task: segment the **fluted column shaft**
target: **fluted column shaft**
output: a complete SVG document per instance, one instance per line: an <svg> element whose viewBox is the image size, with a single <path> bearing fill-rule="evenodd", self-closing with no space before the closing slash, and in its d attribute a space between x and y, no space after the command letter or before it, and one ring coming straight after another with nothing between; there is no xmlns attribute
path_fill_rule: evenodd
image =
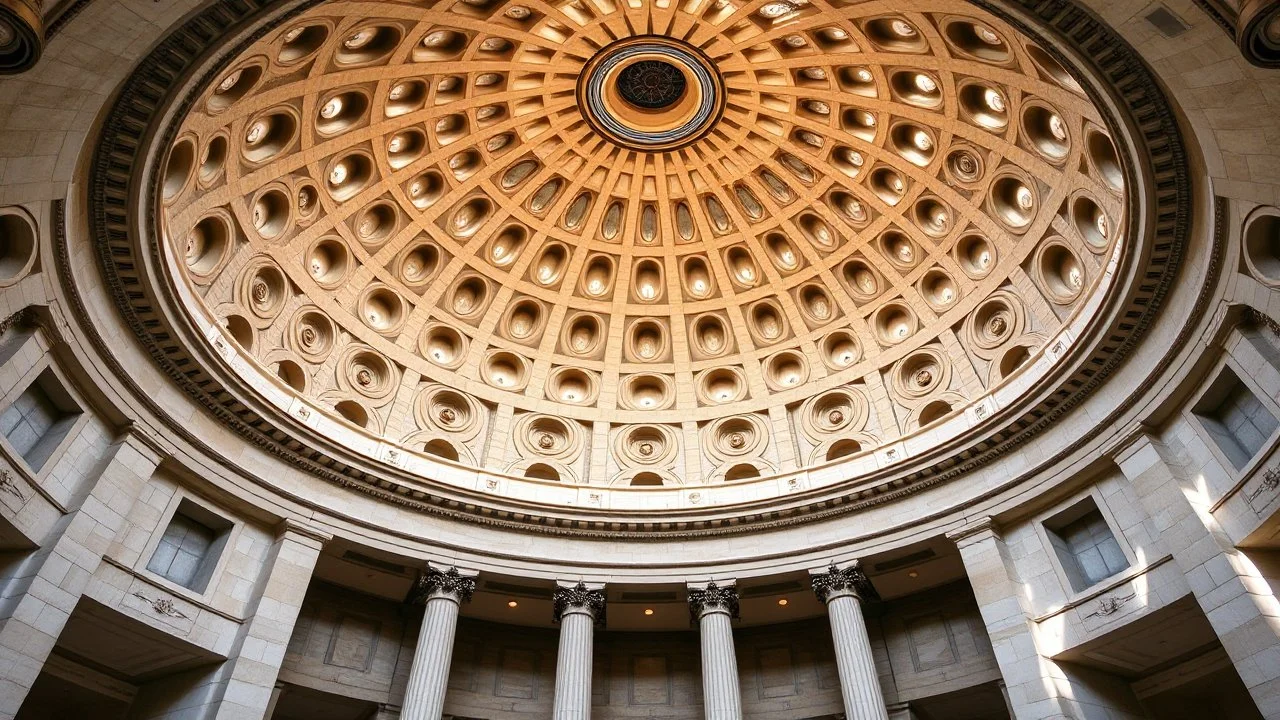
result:
<svg viewBox="0 0 1280 720"><path fill-rule="evenodd" d="M812 578L815 592L826 605L832 632L846 720L888 720L888 713L876 670L868 633L862 611L862 597L876 598L874 589L856 561L843 570L833 565L825 572L814 572Z"/></svg>
<svg viewBox="0 0 1280 720"><path fill-rule="evenodd" d="M718 587L714 582L704 587L690 589L691 612L697 620L700 632L704 713L706 720L740 720L743 716L738 671L732 629L732 619L737 616L738 602L736 589L732 587Z"/></svg>
<svg viewBox="0 0 1280 720"><path fill-rule="evenodd" d="M847 720L889 720L878 677L860 601L856 594L847 591L832 595L827 602L828 615L832 631L838 670L846 716Z"/></svg>
<svg viewBox="0 0 1280 720"><path fill-rule="evenodd" d="M460 574L455 568L443 573L433 569L420 578L415 589L415 601L425 605L425 609L401 713L402 720L439 720L442 716L460 605L471 598L475 585L474 579Z"/></svg>
<svg viewBox="0 0 1280 720"><path fill-rule="evenodd" d="M572 586L558 586L554 596L554 618L560 625L560 631L553 712L553 720L589 720L591 715L593 656L593 639L595 625L603 621L605 599L602 586L589 587L582 582Z"/></svg>
<svg viewBox="0 0 1280 720"><path fill-rule="evenodd" d="M594 619L586 608L575 608L566 612L561 621L553 715L554 720L590 720L592 685L592 664Z"/></svg>

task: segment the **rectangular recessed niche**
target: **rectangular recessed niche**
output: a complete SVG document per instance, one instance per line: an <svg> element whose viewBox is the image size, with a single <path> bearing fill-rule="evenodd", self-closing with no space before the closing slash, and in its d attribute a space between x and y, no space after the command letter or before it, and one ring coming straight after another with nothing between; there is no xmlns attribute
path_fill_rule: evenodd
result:
<svg viewBox="0 0 1280 720"><path fill-rule="evenodd" d="M1044 526L1056 556L1069 581L1073 591L1080 592L1129 568L1129 562L1110 527L1092 497L1087 497L1044 521Z"/></svg>
<svg viewBox="0 0 1280 720"><path fill-rule="evenodd" d="M184 498L176 510L158 543L147 566L148 570L179 585L200 593L204 592L225 546L232 526L230 521Z"/></svg>
<svg viewBox="0 0 1280 720"><path fill-rule="evenodd" d="M65 437L82 411L52 369L46 368L0 415L0 428L11 446L25 461L32 470L37 472L42 468Z"/></svg>
<svg viewBox="0 0 1280 720"><path fill-rule="evenodd" d="M1174 38L1188 31L1191 27L1175 13L1164 5L1158 5L1144 18L1163 35L1168 38Z"/></svg>
<svg viewBox="0 0 1280 720"><path fill-rule="evenodd" d="M1224 367L1221 373L1193 408L1193 412L1218 447L1236 469L1242 469L1261 451L1280 425L1275 416L1236 374L1228 367Z"/></svg>

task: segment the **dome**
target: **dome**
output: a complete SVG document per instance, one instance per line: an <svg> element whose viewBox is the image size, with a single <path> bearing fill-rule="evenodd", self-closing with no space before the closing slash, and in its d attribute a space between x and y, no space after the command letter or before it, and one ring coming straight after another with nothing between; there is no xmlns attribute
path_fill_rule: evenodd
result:
<svg viewBox="0 0 1280 720"><path fill-rule="evenodd" d="M330 0L287 18L226 58L173 119L154 204L163 268L195 334L211 344L240 389L281 414L279 424L422 478L565 506L583 502L572 486L598 486L596 500L618 510L751 500L860 478L889 465L981 440L994 422L1043 386L1093 325L1127 246L1125 171L1102 111L1063 63L1008 21L964 2L893 14L876 4L808 2L659 4L570 1L546 6L477 0L450 4L382 3L375 17L361 4Z"/></svg>
<svg viewBox="0 0 1280 720"><path fill-rule="evenodd" d="M744 720L1280 717L1280 235L1279 0L1133 4L1101 0L170 0L0 0L0 434L0 553L4 558L0 717L27 720L224 717L282 720Z"/></svg>

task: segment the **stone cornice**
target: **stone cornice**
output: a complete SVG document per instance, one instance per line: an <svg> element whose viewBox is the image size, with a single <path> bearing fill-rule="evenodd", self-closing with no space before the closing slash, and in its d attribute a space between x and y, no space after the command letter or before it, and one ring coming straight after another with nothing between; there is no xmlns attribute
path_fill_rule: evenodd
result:
<svg viewBox="0 0 1280 720"><path fill-rule="evenodd" d="M946 533L946 537L954 544L961 547L982 536L989 535L1000 538L998 527L993 518L986 516L973 521L958 529Z"/></svg>
<svg viewBox="0 0 1280 720"><path fill-rule="evenodd" d="M322 547L332 540L333 536L325 531L292 518L284 518L277 526L277 537L282 537L288 534L297 535L317 543Z"/></svg>
<svg viewBox="0 0 1280 720"><path fill-rule="evenodd" d="M742 509L729 524L717 517L661 523L646 520L556 517L556 510L518 507L491 512L487 501L451 497L402 484L392 472L377 472L289 438L279 429L283 420L270 418L245 405L179 343L160 310L145 274L141 253L157 253L157 244L134 236L129 222L137 196L154 197L154 186L134 189L129 181L140 168L147 129L159 108L220 31L256 18L263 8L257 5L212 7L166 38L126 82L104 125L90 190L90 224L108 288L131 329L170 378L224 423L270 453L320 478L415 510L494 526L561 535L634 538L735 534L839 516L947 481L1000 458L1083 401L1135 347L1154 317L1172 281L1185 244L1191 200L1187 163L1176 118L1141 59L1107 26L1065 0L1020 0L1010 3L1058 30L1114 86L1145 150L1151 182L1150 204L1131 207L1132 216L1149 218L1154 238L1142 247L1131 275L1138 278L1108 331L1091 343L1092 354L1074 365L1076 372L1032 407L1020 406L1021 417L1011 420L991 437L966 448L940 448L939 457L909 473L886 479L878 485L807 500L787 508ZM977 3L1037 37L1035 29L1017 21L1002 4L981 0ZM109 359L112 352L88 325L81 299L74 296L82 320L100 354ZM1097 435L1098 429L1083 433L1049 461L1071 454ZM171 428L196 448L212 450L175 421ZM160 418L168 418L162 408L135 387L134 394ZM58 249L65 279L70 276L64 237ZM1186 342L1192 323L1188 323L1169 354ZM117 362L109 371L125 379L129 374ZM485 512L471 511L472 501ZM1125 133L1118 123L1111 131ZM1048 43L1051 53L1063 54Z"/></svg>

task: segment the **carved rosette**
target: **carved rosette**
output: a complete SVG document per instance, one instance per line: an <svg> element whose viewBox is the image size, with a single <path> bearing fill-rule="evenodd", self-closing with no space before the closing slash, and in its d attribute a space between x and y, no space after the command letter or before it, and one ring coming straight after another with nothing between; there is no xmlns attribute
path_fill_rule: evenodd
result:
<svg viewBox="0 0 1280 720"><path fill-rule="evenodd" d="M20 73L34 66L41 55L44 43L44 29L40 0L0 0L0 75Z"/></svg>
<svg viewBox="0 0 1280 720"><path fill-rule="evenodd" d="M714 582L710 582L705 587L689 589L688 599L692 623L697 623L705 613L717 611L725 612L735 619L739 618L739 596L735 586L720 586Z"/></svg>
<svg viewBox="0 0 1280 720"><path fill-rule="evenodd" d="M1236 26L1237 42L1245 58L1254 65L1265 68L1280 68L1280 0L1242 0Z"/></svg>
<svg viewBox="0 0 1280 720"><path fill-rule="evenodd" d="M833 562L826 573L812 575L811 581L813 589L818 598L825 604L835 595L846 592L854 594L862 601L879 601L879 595L862 569L860 561L855 560L843 570Z"/></svg>
<svg viewBox="0 0 1280 720"><path fill-rule="evenodd" d="M431 597L445 596L461 604L469 601L476 590L476 579L459 572L457 568L450 568L446 571L441 571L434 568L428 568L418 578L410 594L409 600L411 604L424 605Z"/></svg>
<svg viewBox="0 0 1280 720"><path fill-rule="evenodd" d="M559 623L565 613L573 609L586 609L592 616L596 625L603 626L605 622L606 610L606 602L604 590L590 588L584 583L580 582L573 586L567 587L557 587L553 595L553 620Z"/></svg>

